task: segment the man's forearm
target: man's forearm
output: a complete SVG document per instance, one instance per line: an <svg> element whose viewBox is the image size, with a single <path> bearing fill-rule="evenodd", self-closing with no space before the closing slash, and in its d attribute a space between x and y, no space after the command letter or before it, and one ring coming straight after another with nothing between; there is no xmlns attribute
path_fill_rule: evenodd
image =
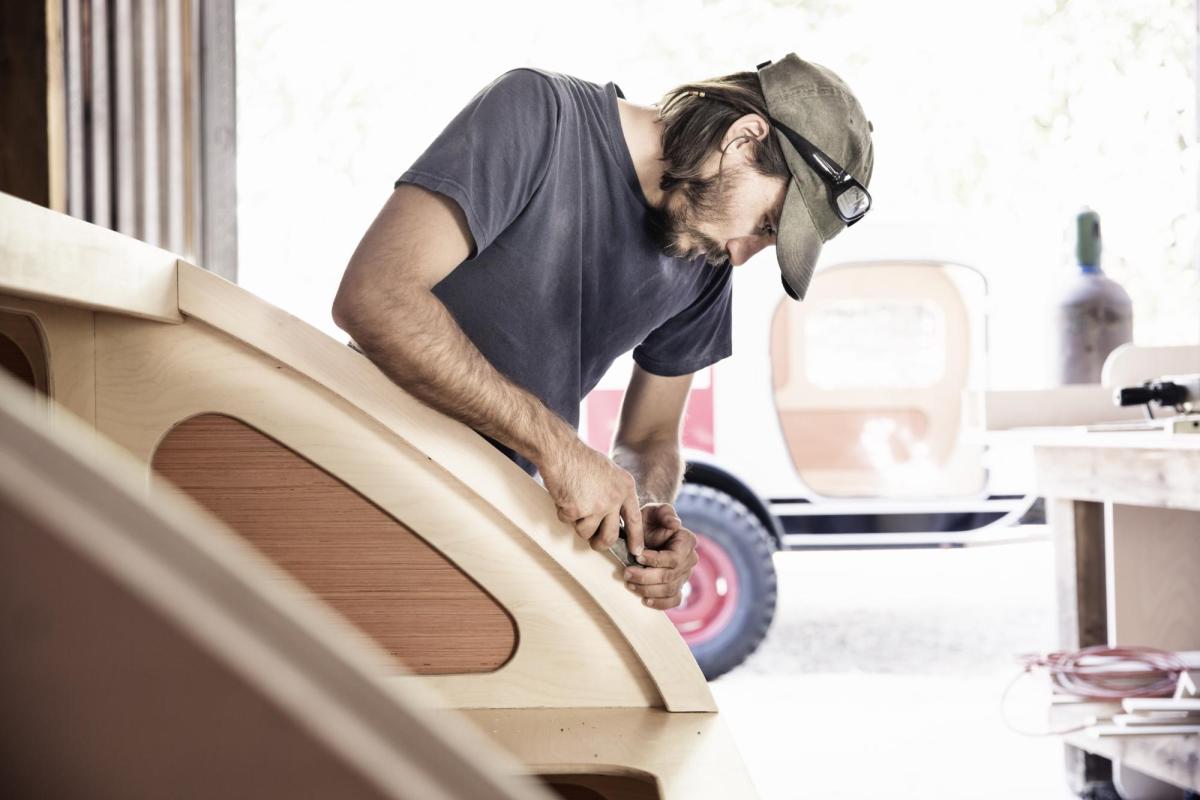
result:
<svg viewBox="0 0 1200 800"><path fill-rule="evenodd" d="M430 293L405 298L402 302L378 310L371 318L355 320L348 331L365 354L394 382L428 405L523 454L541 468L544 458L576 435L574 430L535 396L510 381L486 360L440 301Z"/></svg>
<svg viewBox="0 0 1200 800"><path fill-rule="evenodd" d="M673 503L682 481L684 466L680 451L678 439L664 438L637 444L618 444L613 447L612 460L633 475L636 481L639 500L643 506L647 503Z"/></svg>

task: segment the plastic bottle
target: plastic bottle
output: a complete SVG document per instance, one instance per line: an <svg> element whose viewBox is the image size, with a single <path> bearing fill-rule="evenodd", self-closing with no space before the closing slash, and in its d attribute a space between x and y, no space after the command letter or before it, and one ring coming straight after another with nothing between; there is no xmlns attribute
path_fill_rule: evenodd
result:
<svg viewBox="0 0 1200 800"><path fill-rule="evenodd" d="M1056 356L1054 364L1055 377L1060 384L1099 383L1102 367L1107 357L1116 347L1132 341L1132 304L1128 293L1116 282L1106 276L1100 268L1101 242L1099 214L1086 208L1077 215L1076 261L1078 265L1072 278L1063 285L1059 301L1055 309Z"/></svg>

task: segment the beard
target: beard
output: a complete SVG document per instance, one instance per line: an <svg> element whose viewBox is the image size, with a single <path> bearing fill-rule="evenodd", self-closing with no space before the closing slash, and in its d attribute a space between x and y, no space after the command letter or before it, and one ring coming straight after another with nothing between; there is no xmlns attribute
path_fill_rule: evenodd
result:
<svg viewBox="0 0 1200 800"><path fill-rule="evenodd" d="M699 229L701 225L719 225L727 219L727 198L740 182L742 170L734 167L711 177L692 180L672 190L666 195L662 208L653 212L651 222L652 230L663 253L673 258L692 259L703 256L710 265L723 266L729 262L730 255L723 245Z"/></svg>

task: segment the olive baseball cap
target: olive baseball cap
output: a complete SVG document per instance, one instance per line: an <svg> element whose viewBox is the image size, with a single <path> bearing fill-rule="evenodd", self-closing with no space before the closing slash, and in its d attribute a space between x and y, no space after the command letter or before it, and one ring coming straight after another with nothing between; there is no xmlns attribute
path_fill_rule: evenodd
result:
<svg viewBox="0 0 1200 800"><path fill-rule="evenodd" d="M835 209L828 182L802 155L777 123L787 126L840 165L847 175L865 187L869 182L873 167L872 127L858 101L841 78L827 68L801 59L793 53L778 61L758 64L758 74L774 130L792 175L779 222L776 247L784 288L793 299L802 300L805 296L823 244L848 226Z"/></svg>

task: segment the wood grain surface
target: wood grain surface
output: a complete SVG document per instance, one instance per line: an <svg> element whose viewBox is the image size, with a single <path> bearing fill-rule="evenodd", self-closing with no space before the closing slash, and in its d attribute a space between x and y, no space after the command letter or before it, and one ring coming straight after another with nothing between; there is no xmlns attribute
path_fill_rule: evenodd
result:
<svg viewBox="0 0 1200 800"><path fill-rule="evenodd" d="M49 420L15 381L0 374L0 609L0 708L0 786L4 797L173 798L276 798L325 797L400 800L549 800L545 791L516 775L520 768L456 716L425 711L438 700L415 686L385 686L376 676L389 658L203 510L69 413ZM153 504L144 502L147 479L153 486Z"/></svg>
<svg viewBox="0 0 1200 800"><path fill-rule="evenodd" d="M510 658L516 646L517 628L505 610L472 580L417 535L349 487L278 442L228 415L206 414L187 419L168 432L153 457L153 468L185 491L418 674L456 674L495 671Z"/></svg>
<svg viewBox="0 0 1200 800"><path fill-rule="evenodd" d="M1149 506L1200 510L1200 437L1191 434L1171 435L1159 431L1148 433L1078 433L1072 438L1063 437L1061 447L1046 435L1046 441L1034 440L1034 459L1038 489L1045 496Z"/></svg>
<svg viewBox="0 0 1200 800"><path fill-rule="evenodd" d="M545 489L466 426L435 411L404 392L363 355L239 287L191 264L179 261L179 309L191 322L201 321L260 352L304 378L332 392L353 409L353 417L374 422L419 454L422 471L438 482L448 477L462 500L494 519L495 534L518 537L520 547L540 561L543 553L558 565L550 574L575 584L585 592L588 617L616 630L627 644L615 645L623 661L628 650L644 667L630 677L624 665L616 676L595 661L606 656L583 644L577 623L555 623L579 650L567 663L543 663L536 693L546 702L549 684L566 682L572 705L580 705L585 695L596 694L585 704L614 705L592 690L602 683L622 694L648 677L650 689L660 696L649 701L673 711L716 711L715 703L697 663L665 613L648 611L622 583L611 559L592 552L556 514L553 502ZM442 550L484 585L500 576L503 565L494 545L484 545L492 563L478 571L467 564L467 554ZM521 591L538 606L547 603L546 575ZM441 548L440 540L410 521L414 528ZM581 677L584 671L601 674L601 680ZM256 386L265 382L262 372L253 377ZM527 648L524 637L515 662ZM515 613L514 605L493 591ZM563 616L557 604L551 611L558 617ZM520 613L523 638L527 630ZM519 580L529 581L525 569Z"/></svg>
<svg viewBox="0 0 1200 800"><path fill-rule="evenodd" d="M589 577L589 586L614 586L631 605L630 622L664 623L695 669L695 662L664 614L643 608L617 578L616 560L594 552L572 534L560 543L572 547L569 570L423 453L337 395L281 363L195 320L173 325L97 313L95 324L97 430L149 466L161 441L180 420L216 412L244 421L347 485L429 543L495 598L518 621L519 645L513 658L495 672L435 675L409 675L393 659L390 671L397 683L416 682L433 689L451 705L465 707L593 706L597 707L661 705L662 700L637 654L607 619L578 577ZM528 476L497 453L497 457L530 483ZM496 452L473 433L475 447ZM337 354L362 359L342 344Z"/></svg>
<svg viewBox="0 0 1200 800"><path fill-rule="evenodd" d="M182 322L178 309L177 257L171 253L89 223L50 212L39 206L0 192L0 289L3 293L48 300L93 309L104 309L166 322Z"/></svg>

